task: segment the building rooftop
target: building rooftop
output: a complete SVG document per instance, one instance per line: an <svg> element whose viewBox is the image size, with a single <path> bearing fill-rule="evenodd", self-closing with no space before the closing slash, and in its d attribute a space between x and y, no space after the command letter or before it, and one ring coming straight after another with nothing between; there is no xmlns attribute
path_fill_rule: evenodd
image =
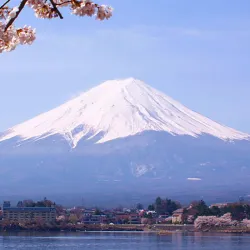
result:
<svg viewBox="0 0 250 250"><path fill-rule="evenodd" d="M184 210L183 208L179 209L178 209L173 212L173 214L181 214L185 211Z"/></svg>
<svg viewBox="0 0 250 250"><path fill-rule="evenodd" d="M48 212L55 211L55 208L53 207L3 207L3 210L6 211L11 211L15 212L22 211L28 211L41 212L39 211L44 212Z"/></svg>

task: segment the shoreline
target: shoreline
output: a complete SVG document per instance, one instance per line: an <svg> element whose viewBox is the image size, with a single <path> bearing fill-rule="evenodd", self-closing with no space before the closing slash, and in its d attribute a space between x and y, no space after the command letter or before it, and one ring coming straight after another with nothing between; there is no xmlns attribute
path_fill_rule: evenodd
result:
<svg viewBox="0 0 250 250"><path fill-rule="evenodd" d="M245 233L250 234L250 228L242 227L232 227L218 228L203 230L196 230L193 225L184 225L162 224L154 224L150 225L144 224L130 224L110 225L104 224L88 225L84 224L72 225L22 225L4 226L0 224L0 232L61 232L120 232L129 232L133 233L138 232L152 233L160 235L169 235L175 233L196 233L194 232L201 233L232 233L239 234Z"/></svg>

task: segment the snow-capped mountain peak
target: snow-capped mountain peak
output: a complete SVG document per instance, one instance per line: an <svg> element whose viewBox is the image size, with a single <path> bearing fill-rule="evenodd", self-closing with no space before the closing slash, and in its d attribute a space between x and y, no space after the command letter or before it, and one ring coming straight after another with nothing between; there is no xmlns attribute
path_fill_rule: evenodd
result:
<svg viewBox="0 0 250 250"><path fill-rule="evenodd" d="M0 138L0 142L18 136L23 140L32 139L37 140L57 134L63 135L70 143L74 148L82 138L89 139L97 135L102 135L98 143L102 143L119 138L130 136L146 131L165 131L173 135L188 135L196 137L202 134L208 134L224 140L237 140L250 139L249 135L221 125L189 109L176 101L139 80L132 78L127 79L106 81L100 85L86 92L58 107L10 129Z"/></svg>

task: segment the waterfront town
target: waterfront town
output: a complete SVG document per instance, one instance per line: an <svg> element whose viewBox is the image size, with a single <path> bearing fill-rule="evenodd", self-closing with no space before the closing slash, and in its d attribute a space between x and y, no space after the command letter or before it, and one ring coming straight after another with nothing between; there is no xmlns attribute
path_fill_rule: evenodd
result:
<svg viewBox="0 0 250 250"><path fill-rule="evenodd" d="M110 209L103 209L95 207L89 208L80 206L68 208L57 204L54 202L45 198L40 201L27 200L21 201L14 205L9 201L4 201L0 211L0 229L5 231L12 230L55 230L68 231L109 230L130 231L150 229L154 228L172 230L183 229L209 231L209 230L230 228L230 229L250 231L250 203L242 201L231 203L220 203L207 205L204 200L198 201L194 201L186 206L182 206L179 202L158 197L154 202L146 207L139 203L131 208L125 208L121 207Z"/></svg>

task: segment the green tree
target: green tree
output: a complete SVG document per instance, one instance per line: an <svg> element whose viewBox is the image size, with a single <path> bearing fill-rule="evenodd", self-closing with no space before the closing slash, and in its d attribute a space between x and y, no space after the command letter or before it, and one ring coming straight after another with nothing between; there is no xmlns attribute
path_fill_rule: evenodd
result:
<svg viewBox="0 0 250 250"><path fill-rule="evenodd" d="M162 201L161 197L157 197L155 201L156 206L161 206L162 205Z"/></svg>
<svg viewBox="0 0 250 250"><path fill-rule="evenodd" d="M155 210L158 215L163 214L167 214L172 215L172 213L176 210L182 206L177 202L173 201L172 200L167 198L164 200L159 197L158 196L155 202Z"/></svg>
<svg viewBox="0 0 250 250"><path fill-rule="evenodd" d="M96 208L95 212L93 213L96 215L101 215L102 213L100 209Z"/></svg>
<svg viewBox="0 0 250 250"><path fill-rule="evenodd" d="M219 216L219 217L223 215L221 210L218 206L214 206L210 208L211 215L215 216Z"/></svg>
<svg viewBox="0 0 250 250"><path fill-rule="evenodd" d="M26 207L34 207L35 206L35 202L32 200L24 200L23 202L23 206Z"/></svg>
<svg viewBox="0 0 250 250"><path fill-rule="evenodd" d="M246 205L238 203L233 203L223 208L222 211L223 214L227 213L231 213L232 217L233 220L237 220L239 221L243 220L243 219L248 217L247 213L248 211L248 207Z"/></svg>
<svg viewBox="0 0 250 250"><path fill-rule="evenodd" d="M173 201L170 199L166 199L166 213L167 213L171 215L172 215L174 211L180 208L181 208L181 207L180 203Z"/></svg>
<svg viewBox="0 0 250 250"><path fill-rule="evenodd" d="M152 219L153 218L153 214L151 213L145 213L143 217L145 218Z"/></svg>
<svg viewBox="0 0 250 250"><path fill-rule="evenodd" d="M157 197L155 201L155 210L158 215L160 214L164 214L165 212L164 205L164 201L160 198L162 197Z"/></svg>
<svg viewBox="0 0 250 250"><path fill-rule="evenodd" d="M148 210L151 211L155 211L155 206L152 204L148 206Z"/></svg>
<svg viewBox="0 0 250 250"><path fill-rule="evenodd" d="M250 219L250 207L247 203L247 205L245 205L245 214L247 219Z"/></svg>
<svg viewBox="0 0 250 250"><path fill-rule="evenodd" d="M138 210L142 210L144 208L142 204L140 203L139 202L136 206L136 207Z"/></svg>
<svg viewBox="0 0 250 250"><path fill-rule="evenodd" d="M194 204L193 205L193 209L194 207L197 211L197 216L207 216L212 215L210 208L209 208L205 202L205 201L202 200Z"/></svg>
<svg viewBox="0 0 250 250"><path fill-rule="evenodd" d="M76 224L78 221L78 219L76 215L75 214L71 214L69 217L69 222L73 224Z"/></svg>

